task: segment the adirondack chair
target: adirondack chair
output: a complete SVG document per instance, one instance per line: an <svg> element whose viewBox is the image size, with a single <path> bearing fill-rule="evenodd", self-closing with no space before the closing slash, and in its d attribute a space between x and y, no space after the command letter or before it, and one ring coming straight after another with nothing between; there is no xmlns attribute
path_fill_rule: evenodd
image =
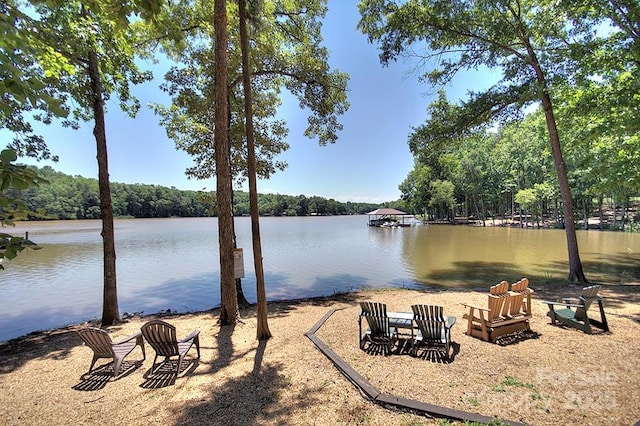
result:
<svg viewBox="0 0 640 426"><path fill-rule="evenodd" d="M359 345L360 349L364 350L367 341L374 345L383 345L386 354L390 353L397 336L395 327L391 327L389 321L387 314L386 304L377 302L360 302L361 310L359 317ZM362 323L364 318L366 320L368 327L363 334L363 328Z"/></svg>
<svg viewBox="0 0 640 426"><path fill-rule="evenodd" d="M416 356L419 348L422 346L435 346L444 350L445 359L450 359L451 329L456 322L456 318L452 316L446 317L443 312L443 307L431 305L412 305L412 310L414 315L413 319L418 328L418 332L414 339L412 350L412 354Z"/></svg>
<svg viewBox="0 0 640 426"><path fill-rule="evenodd" d="M511 289L511 294L522 294L522 298L520 304L519 302L521 312L531 313L531 296L535 291L529 287L529 278L522 278L522 279L512 284ZM513 310L517 312L517 308Z"/></svg>
<svg viewBox="0 0 640 426"><path fill-rule="evenodd" d="M524 293L513 292L509 292L509 282L503 281L498 284L491 287L488 297L487 307L483 307L465 303L461 304L469 309L469 312L463 315L463 319L468 319L466 334L480 338L483 340L495 342L497 338L503 335L530 329L529 321L531 317L530 305L530 299L524 304Z"/></svg>
<svg viewBox="0 0 640 426"><path fill-rule="evenodd" d="M547 314L551 319L552 324L559 322L567 326L576 328L588 334L592 334L592 325L608 333L609 329L604 310L602 298L598 294L600 288L599 284L583 288L581 295L577 298L562 298L563 302L543 301L550 308ZM600 321L588 317L588 312L591 305L594 301L598 303L600 314ZM555 306L562 306L562 309L556 309Z"/></svg>
<svg viewBox="0 0 640 426"><path fill-rule="evenodd" d="M117 342L113 342L108 333L104 330L92 327L79 330L77 333L82 340L93 352L93 356L90 367L88 372L91 372L97 360L103 358L108 358L113 360L113 374L115 379L119 374L124 358L134 350L136 346L140 346L143 356L143 361L146 357L143 338L140 332L136 333Z"/></svg>
<svg viewBox="0 0 640 426"><path fill-rule="evenodd" d="M167 360L177 355L178 359L177 373L179 373L184 357L193 345L195 344L197 351L197 358L200 358L199 330L195 330L186 337L182 339L178 340L176 336L176 329L173 325L161 320L152 320L145 323L141 328L142 334L147 342L152 346L156 353L151 370L153 374L158 356L162 356ZM158 368L162 365L161 363Z"/></svg>

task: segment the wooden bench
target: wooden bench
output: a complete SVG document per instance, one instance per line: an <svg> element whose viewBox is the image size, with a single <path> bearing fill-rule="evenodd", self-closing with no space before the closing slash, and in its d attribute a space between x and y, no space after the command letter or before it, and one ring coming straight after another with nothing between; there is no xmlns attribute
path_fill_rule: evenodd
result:
<svg viewBox="0 0 640 426"><path fill-rule="evenodd" d="M513 290L509 291L509 283L505 281L491 287L488 297L487 307L483 307L464 303L462 304L469 309L468 313L464 314L463 319L467 319L467 329L466 334L487 341L495 342L498 337L516 332L530 329L531 309L531 295L534 291L528 288L529 280L524 278L511 286Z"/></svg>

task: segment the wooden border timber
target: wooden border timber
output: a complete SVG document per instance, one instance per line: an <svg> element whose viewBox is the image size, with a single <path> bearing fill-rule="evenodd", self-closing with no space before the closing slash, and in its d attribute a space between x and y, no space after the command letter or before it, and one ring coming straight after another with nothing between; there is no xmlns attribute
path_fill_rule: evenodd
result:
<svg viewBox="0 0 640 426"><path fill-rule="evenodd" d="M315 334L322 326L338 309L331 309L305 334L314 344L320 352L324 354L344 376L358 388L361 393L370 400L386 408L390 406L418 413L433 418L444 418L452 420L478 422L486 424L495 419L487 416L455 409L448 408L387 394L383 394L366 379L355 370L339 356L325 343ZM523 426L525 424L499 419L504 425Z"/></svg>

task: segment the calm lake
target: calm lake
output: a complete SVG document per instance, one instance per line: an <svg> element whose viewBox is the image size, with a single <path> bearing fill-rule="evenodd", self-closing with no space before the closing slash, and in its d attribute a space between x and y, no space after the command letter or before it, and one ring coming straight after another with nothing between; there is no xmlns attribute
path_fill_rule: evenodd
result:
<svg viewBox="0 0 640 426"><path fill-rule="evenodd" d="M566 277L568 273L565 235L563 230L551 230L433 225L416 225L404 228L375 228L367 226L367 216L260 218L267 295L269 300L288 299L333 294L363 287L450 287L485 288L504 279L512 282L524 276L530 277L533 289L537 281ZM102 247L100 221L54 221L21 223L8 231L14 235L29 233L29 238L44 248L38 251L28 250L3 265L7 268L0 272L0 342L32 331L56 327L100 317L102 310ZM204 310L220 305L217 218L195 218L191 219L137 219L116 221L117 280L120 312L149 314L168 309L178 312ZM640 280L640 234L592 231L578 231L580 254L587 277L594 282L636 282ZM249 218L236 218L238 245L243 248L245 272L243 287L248 300L256 302Z"/></svg>

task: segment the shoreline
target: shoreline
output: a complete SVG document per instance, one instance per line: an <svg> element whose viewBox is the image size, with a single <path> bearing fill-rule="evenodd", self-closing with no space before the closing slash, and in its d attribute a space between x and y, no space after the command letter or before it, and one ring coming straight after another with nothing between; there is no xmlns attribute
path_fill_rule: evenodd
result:
<svg viewBox="0 0 640 426"><path fill-rule="evenodd" d="M410 412L390 410L367 400L304 335L330 310L336 310L317 332L317 336L348 364L383 393L448 408L535 425L576 424L632 424L640 418L640 386L636 376L640 363L636 355L640 350L640 287L634 285L603 287L605 309L612 332L588 334L550 325L543 298L574 294L578 288L535 288L531 329L540 336L501 347L466 335L463 302L485 305L487 291L422 291L410 289L361 290L332 296L269 303L269 325L274 337L261 343L255 339L256 321L255 305L241 312L242 322L234 326L219 327L215 310L185 314L167 314L162 317L176 326L179 339L194 329L200 329L201 359L195 360L195 350L187 355L189 363L178 376L149 372L154 352L147 344L146 361L137 348L127 359L129 370L114 381L107 366L87 375L91 354L73 331L82 324L26 336L0 349L0 406L12 408L0 411L0 423L10 425L37 424L205 424L213 422L232 425L387 424L435 425L437 421ZM360 350L357 343L359 302L365 300L387 302L390 311L406 311L413 302L444 305L446 314L459 318L452 331L455 353L451 362L445 363L399 353L388 356L376 355ZM113 340L132 334L152 315L144 315L107 329Z"/></svg>
<svg viewBox="0 0 640 426"><path fill-rule="evenodd" d="M142 320L146 318L171 318L190 315L200 315L211 314L220 309L220 305L204 310L182 311L172 311L170 308L147 314L124 312L121 316L121 323L113 325L102 327L97 317L80 322L72 323L57 327L35 330L23 335L8 339L0 342L0 355L5 347L30 338L39 338L67 330L74 330L83 326L89 326L108 329L110 327L115 327L133 320ZM453 292L458 293L481 293L485 290L481 287L467 288L452 287L447 289L427 287L422 288L400 287L382 287L378 288L364 287L344 292L338 292L331 295L305 297L288 299L275 300L267 302L268 307L282 305L334 301L339 301L348 298L352 295L368 292L380 292L402 290L412 290L427 293ZM549 297L557 297L566 293L579 291L583 286L575 283L560 285L555 281L550 283L533 286L536 296L543 294ZM640 292L640 282L634 282L625 284L597 283L604 289L618 289L618 291L635 291ZM240 308L240 311L252 311L257 307L257 303L251 303L247 306Z"/></svg>

